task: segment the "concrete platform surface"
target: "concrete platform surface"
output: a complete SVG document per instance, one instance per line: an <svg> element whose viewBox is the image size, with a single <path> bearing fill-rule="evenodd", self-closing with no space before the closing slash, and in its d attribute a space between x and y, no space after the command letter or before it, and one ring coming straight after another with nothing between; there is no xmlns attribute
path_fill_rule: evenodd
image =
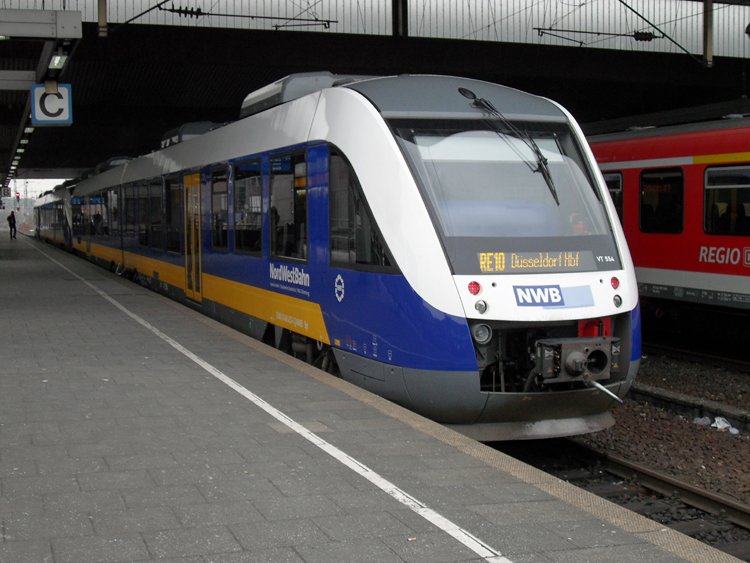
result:
<svg viewBox="0 0 750 563"><path fill-rule="evenodd" d="M734 561L728 556L572 486L281 353L170 300L63 251L20 234L15 241L0 230L0 534L0 562L77 563L119 561L252 562L262 561L357 562L447 561L550 562L648 561L652 563Z"/></svg>

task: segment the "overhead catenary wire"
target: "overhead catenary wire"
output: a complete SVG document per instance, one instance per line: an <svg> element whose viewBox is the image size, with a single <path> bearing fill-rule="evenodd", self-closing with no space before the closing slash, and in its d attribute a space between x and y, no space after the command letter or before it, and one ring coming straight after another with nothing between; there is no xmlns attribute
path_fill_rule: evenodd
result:
<svg viewBox="0 0 750 563"><path fill-rule="evenodd" d="M653 23L649 20L643 15L633 8L624 0L617 0L619 3L632 12L638 17L660 33L669 41L700 64L702 64L702 61L696 57L670 36L660 29L657 25Z"/></svg>
<svg viewBox="0 0 750 563"><path fill-rule="evenodd" d="M164 11L182 16L199 18L203 16L237 18L244 18L254 20L284 20L284 23L272 26L276 29L284 27L296 27L322 25L326 30L333 23L339 23L335 20L297 17L266 16L246 14L235 14L205 11L198 7L196 8L178 7L163 8L163 4L171 0L166 0L158 5L159 10Z"/></svg>

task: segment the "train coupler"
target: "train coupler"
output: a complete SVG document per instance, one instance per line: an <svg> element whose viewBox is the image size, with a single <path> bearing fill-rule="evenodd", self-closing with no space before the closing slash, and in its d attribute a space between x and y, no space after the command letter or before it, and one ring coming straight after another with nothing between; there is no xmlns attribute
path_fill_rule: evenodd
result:
<svg viewBox="0 0 750 563"><path fill-rule="evenodd" d="M536 342L535 372L540 376L543 384L574 382L578 381L588 385L598 381L610 379L612 375L619 373L620 339L611 337L593 337L589 338L571 338L541 339Z"/></svg>

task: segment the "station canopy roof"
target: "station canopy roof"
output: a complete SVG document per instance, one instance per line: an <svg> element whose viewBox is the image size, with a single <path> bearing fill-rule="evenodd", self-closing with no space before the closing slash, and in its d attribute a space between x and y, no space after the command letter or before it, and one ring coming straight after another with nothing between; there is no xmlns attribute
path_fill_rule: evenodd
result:
<svg viewBox="0 0 750 563"><path fill-rule="evenodd" d="M324 34L257 22L243 28L145 24L138 22L109 22L103 29L84 12L77 20L66 12L36 12L62 14L59 21L43 23L41 35L0 40L0 185L7 185L9 178L71 178L114 156L137 156L158 148L164 135L189 122L225 122L239 118L241 102L248 93L291 73L327 70L339 74L384 75L406 72L463 75L512 86L561 101L583 124L611 123L608 128L654 124L665 110L686 119L748 112L745 56L716 56L709 68L693 46L687 54L672 45L667 53L654 49L571 48L571 35L595 46L583 28L582 19L572 22L573 33L556 40L565 22L542 18L532 24L536 39L525 42L504 42L502 38L524 30L499 29L500 14L473 14L471 33L466 31L467 17L455 16L450 33L437 34L425 27L426 17L408 20L409 33L395 36L396 20L372 21L319 12L313 15L320 20L356 22L348 34L327 28ZM31 127L31 83L46 85L41 91L55 97L56 85L71 84L72 125ZM750 39L744 33L749 19L738 30L722 32L743 49L750 49ZM637 43L632 34L650 28L634 15L626 37L610 39ZM9 10L0 10L0 37L19 23L7 22ZM61 69L48 68L58 54L68 56ZM666 0L687 5L703 5L689 0ZM649 122L630 119L647 113ZM479 20L480 16L495 22L494 27ZM376 33L362 31L359 25L376 29ZM434 3L425 1L424 16ZM325 0L315 5L334 5L333 0ZM527 17L525 33L530 38Z"/></svg>

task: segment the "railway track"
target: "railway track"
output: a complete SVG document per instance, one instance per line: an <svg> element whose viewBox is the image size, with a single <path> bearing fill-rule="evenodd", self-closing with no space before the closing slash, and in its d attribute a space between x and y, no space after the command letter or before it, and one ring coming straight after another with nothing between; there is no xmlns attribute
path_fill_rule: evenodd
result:
<svg viewBox="0 0 750 563"><path fill-rule="evenodd" d="M628 396L632 400L648 403L683 416L689 420L697 418L707 417L712 420L718 417L722 417L734 427L744 432L750 432L750 412L711 400L679 394L636 382L630 390Z"/></svg>
<svg viewBox="0 0 750 563"><path fill-rule="evenodd" d="M692 361L706 365L723 368L747 373L750 378L750 361L742 357L734 357L708 350L704 352L694 346L679 346L644 340L643 347L645 354L656 354L687 361ZM742 354L747 356L747 350L743 350Z"/></svg>
<svg viewBox="0 0 750 563"><path fill-rule="evenodd" d="M750 389L750 362L729 359L685 349L644 343L645 358L638 375L628 394L629 398L642 403L647 403L682 416L689 420L707 417L712 420L718 417L724 418L735 428L750 434L750 406L746 398Z"/></svg>
<svg viewBox="0 0 750 563"><path fill-rule="evenodd" d="M600 452L575 439L545 440L544 447L539 447L539 442L496 443L497 448L508 454L584 489L598 495L743 560L750 560L750 506L721 495L706 491L654 469L611 454Z"/></svg>

